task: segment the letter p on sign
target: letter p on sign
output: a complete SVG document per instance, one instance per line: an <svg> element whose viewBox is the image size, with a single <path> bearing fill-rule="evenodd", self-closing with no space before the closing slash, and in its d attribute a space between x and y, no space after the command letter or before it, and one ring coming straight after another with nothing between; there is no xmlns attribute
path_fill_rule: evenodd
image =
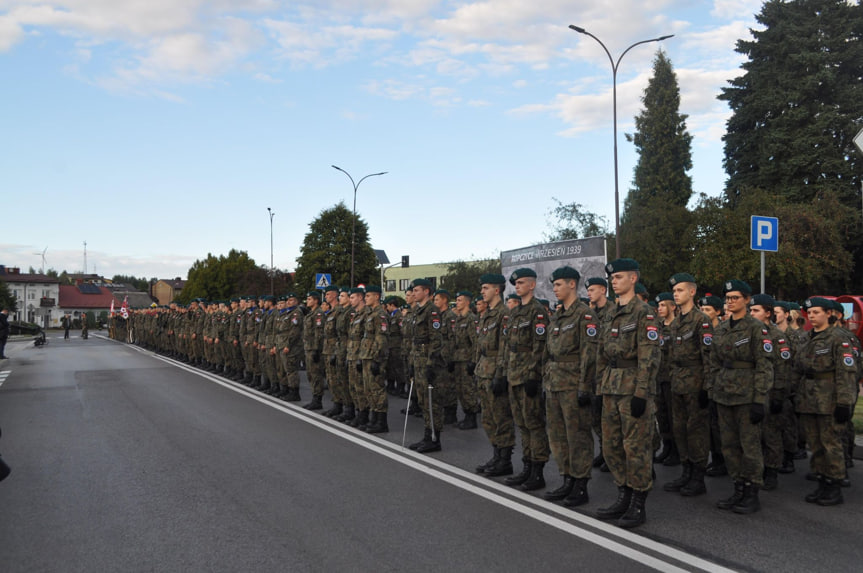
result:
<svg viewBox="0 0 863 573"><path fill-rule="evenodd" d="M778 218L757 216L751 216L751 243L750 248L753 250L774 252L778 251Z"/></svg>

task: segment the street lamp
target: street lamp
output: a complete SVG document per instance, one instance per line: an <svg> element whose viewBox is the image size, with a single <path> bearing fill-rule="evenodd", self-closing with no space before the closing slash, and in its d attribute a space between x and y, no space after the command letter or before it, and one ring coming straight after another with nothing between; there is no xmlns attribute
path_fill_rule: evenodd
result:
<svg viewBox="0 0 863 573"><path fill-rule="evenodd" d="M667 35L637 42L629 46L623 51L615 62L609 50L601 40L583 28L571 24L569 28L579 33L589 36L598 42L606 52L612 67L613 75L613 125L614 147L614 171L615 193L615 230L616 258L620 258L620 247L621 241L619 225L619 198L618 165L617 126L616 93L616 78L619 65L624 55L633 48L639 45L654 42L658 42L673 37L673 35Z"/></svg>
<svg viewBox="0 0 863 573"><path fill-rule="evenodd" d="M271 295L274 295L274 275L273 252L273 218L275 214L270 207L266 207L269 214L270 226L271 250L271 269L270 273L271 283Z"/></svg>
<svg viewBox="0 0 863 573"><path fill-rule="evenodd" d="M385 175L389 172L374 173L365 176L355 183L354 180L348 172L341 168L335 165L332 165L333 168L342 172L349 177L354 188L353 203L352 239L351 240L351 261L350 286L354 287L354 266L355 244L356 211L356 198L357 190L362 181L369 177Z"/></svg>

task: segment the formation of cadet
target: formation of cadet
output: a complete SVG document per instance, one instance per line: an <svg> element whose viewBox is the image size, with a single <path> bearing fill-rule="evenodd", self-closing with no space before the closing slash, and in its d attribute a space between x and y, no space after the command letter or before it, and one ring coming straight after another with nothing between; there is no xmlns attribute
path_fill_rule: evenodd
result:
<svg viewBox="0 0 863 573"><path fill-rule="evenodd" d="M423 416L424 436L408 447L422 454L442 450L441 434L447 425L470 431L481 425L492 448L492 457L475 471L526 491L546 488L544 466L553 455L562 481L542 497L574 508L589 503L588 485L593 467L610 474L619 491L615 502L594 514L629 529L646 522L646 498L653 485L655 463L681 466L680 477L662 485L664 491L690 497L708 493L705 477L729 475L733 486L731 495L716 502L718 508L745 515L760 510L759 491L778 488L778 475L795 472L794 461L812 453L808 475L818 486L805 500L822 506L841 504L854 442L851 420L861 378L860 341L842 326L843 305L823 298L810 298L804 305L812 330L801 329L794 305L752 292L749 284L734 278L723 283L724 298L708 295L697 300L697 279L684 271L669 278L669 290L647 303L636 260L618 259L606 265L607 277L587 278L587 299L577 298L582 276L570 266L559 267L548 278L558 302L554 311L534 296L538 275L530 268L517 269L507 278L496 273L481 276L479 297L467 291L457 291L453 307L450 293L421 278L413 281L405 293L406 306L393 296L381 301L381 287L328 288L306 294L304 306L295 293L189 304L132 311L128 318L110 317L109 332L114 339L141 345L288 401L301 401L299 371L304 363L312 396L304 409L323 410L324 391L329 388L333 406L321 414L370 434L389 432L388 395L410 399L403 413ZM519 431L522 465L517 475L511 459ZM503 299L507 279L516 292ZM465 417L457 419L459 403Z"/></svg>

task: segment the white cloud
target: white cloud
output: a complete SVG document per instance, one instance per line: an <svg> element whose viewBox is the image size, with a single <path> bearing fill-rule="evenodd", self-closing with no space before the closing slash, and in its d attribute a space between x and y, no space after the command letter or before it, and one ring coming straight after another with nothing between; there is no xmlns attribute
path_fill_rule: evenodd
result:
<svg viewBox="0 0 863 573"><path fill-rule="evenodd" d="M17 21L7 15L0 17L0 53L10 50L12 46L20 41L25 35L23 30Z"/></svg>

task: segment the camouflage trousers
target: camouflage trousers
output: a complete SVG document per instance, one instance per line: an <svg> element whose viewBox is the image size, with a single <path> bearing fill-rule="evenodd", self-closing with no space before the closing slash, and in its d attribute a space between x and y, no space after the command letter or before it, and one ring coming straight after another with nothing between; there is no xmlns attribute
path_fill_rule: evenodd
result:
<svg viewBox="0 0 863 573"><path fill-rule="evenodd" d="M839 480L844 478L846 474L844 456L841 438L841 434L845 428L844 424L840 425L835 423L832 415L800 414L800 418L803 424L812 455L810 461L810 466L813 472L828 478Z"/></svg>
<svg viewBox="0 0 863 573"><path fill-rule="evenodd" d="M552 391L547 393L546 404L547 430L549 445L561 474L579 478L590 478L594 451L594 442L591 431L591 406L579 407L577 399L577 389L562 391Z"/></svg>
<svg viewBox="0 0 863 573"><path fill-rule="evenodd" d="M384 365L380 365L380 370L378 374L374 375L371 370L373 360L367 359L362 360L363 366L363 374L364 392L368 400L368 407L371 411L378 412L388 412L388 402L386 390L386 374Z"/></svg>
<svg viewBox="0 0 863 573"><path fill-rule="evenodd" d="M334 403L345 404L352 403L347 385L347 379L345 375L345 366L343 361L338 360L337 355L323 355L322 359L325 365L327 386L329 386L332 397Z"/></svg>
<svg viewBox="0 0 863 573"><path fill-rule="evenodd" d="M717 403L717 409L723 453L729 476L735 481L751 482L759 486L763 484L763 457L761 445L761 430L760 425L750 423L750 416L751 404L727 406Z"/></svg>
<svg viewBox="0 0 863 573"><path fill-rule="evenodd" d="M403 355L400 347L395 348L390 348L390 350L386 366L387 380L401 385L408 383L407 379Z"/></svg>
<svg viewBox="0 0 863 573"><path fill-rule="evenodd" d="M672 394L671 410L673 421L674 437L681 461L688 461L693 463L696 467L703 468L707 466L708 456L710 449L710 414L708 408L701 408L698 401L698 392L693 393L679 394Z"/></svg>
<svg viewBox="0 0 863 573"><path fill-rule="evenodd" d="M656 417L658 428L658 438L665 439L670 439L675 437L674 427L673 408L674 401L672 395L670 381L658 382L659 394L655 397L656 407Z"/></svg>
<svg viewBox="0 0 863 573"><path fill-rule="evenodd" d="M281 366L282 374L280 383L292 389L299 388L300 383L299 372L299 365L300 355L289 353L280 353L279 355Z"/></svg>
<svg viewBox="0 0 863 573"><path fill-rule="evenodd" d="M550 454L549 444L545 421L545 410L543 402L542 393L538 392L536 396L532 397L527 396L524 390L524 385L509 386L509 397L514 423L519 429L521 439L523 458L538 462L547 462Z"/></svg>
<svg viewBox="0 0 863 573"><path fill-rule="evenodd" d="M600 445L600 450L602 447L602 420L603 398L594 394L591 405L591 427Z"/></svg>
<svg viewBox="0 0 863 573"><path fill-rule="evenodd" d="M796 433L793 441L795 445L792 446L790 440L786 443L788 416L786 409L790 411L793 417L793 407L787 398L783 403L783 410L776 414L770 412L769 408L765 408L765 418L762 425L762 450L765 468L779 469L782 465L784 451L792 452L796 451ZM785 446L791 446L787 450Z"/></svg>
<svg viewBox="0 0 863 573"><path fill-rule="evenodd" d="M318 352L318 362L314 361L315 352L306 350L305 355L306 374L313 396L322 396L324 392L324 366L321 361L323 356Z"/></svg>
<svg viewBox="0 0 863 573"><path fill-rule="evenodd" d="M709 412L710 426L710 448L712 460L716 461L718 457L722 455L721 439L719 427L717 404L715 402L711 401L708 408Z"/></svg>
<svg viewBox="0 0 863 573"><path fill-rule="evenodd" d="M511 447L515 445L515 428L508 393L496 397L491 390L491 379L478 378L478 391L482 409L481 419L482 425L492 446L500 448Z"/></svg>
<svg viewBox="0 0 863 573"><path fill-rule="evenodd" d="M798 449L798 425L797 416L794 410L793 399L788 399L783 406L782 421L782 438L783 448L786 452L793 453Z"/></svg>
<svg viewBox="0 0 863 573"><path fill-rule="evenodd" d="M256 368L257 358L257 354L250 341L244 341L241 348L246 370L253 374L257 374Z"/></svg>
<svg viewBox="0 0 863 573"><path fill-rule="evenodd" d="M426 429L433 429L438 433L443 427L443 411L445 395L438 382L441 377L439 368L432 365L426 356L419 352L414 352L411 357L414 373L414 384L417 396L417 403L422 410Z"/></svg>
<svg viewBox="0 0 863 573"><path fill-rule="evenodd" d="M468 366L468 362L455 362L455 371L452 376L454 381L455 392L464 412L467 413L477 413L479 401L477 388L477 384L473 376L467 374Z"/></svg>
<svg viewBox="0 0 863 573"><path fill-rule="evenodd" d="M442 407L457 407L458 401L455 380L452 373L448 372L447 368L438 368L436 371L435 386L438 392L441 397Z"/></svg>
<svg viewBox="0 0 863 573"><path fill-rule="evenodd" d="M258 353L261 371L268 381L272 383L277 383L276 374L273 361L269 349L259 345L258 349Z"/></svg>
<svg viewBox="0 0 863 573"><path fill-rule="evenodd" d="M638 418L631 417L631 395L603 395L602 428L602 439L604 457L617 487L627 486L636 491L647 491L652 488L653 450L652 443L655 426L654 400L648 398L644 414Z"/></svg>
<svg viewBox="0 0 863 573"><path fill-rule="evenodd" d="M361 365L359 370L356 366L358 358L347 358L347 367L349 390L352 402L358 410L365 410L369 408L369 404L364 385Z"/></svg>

